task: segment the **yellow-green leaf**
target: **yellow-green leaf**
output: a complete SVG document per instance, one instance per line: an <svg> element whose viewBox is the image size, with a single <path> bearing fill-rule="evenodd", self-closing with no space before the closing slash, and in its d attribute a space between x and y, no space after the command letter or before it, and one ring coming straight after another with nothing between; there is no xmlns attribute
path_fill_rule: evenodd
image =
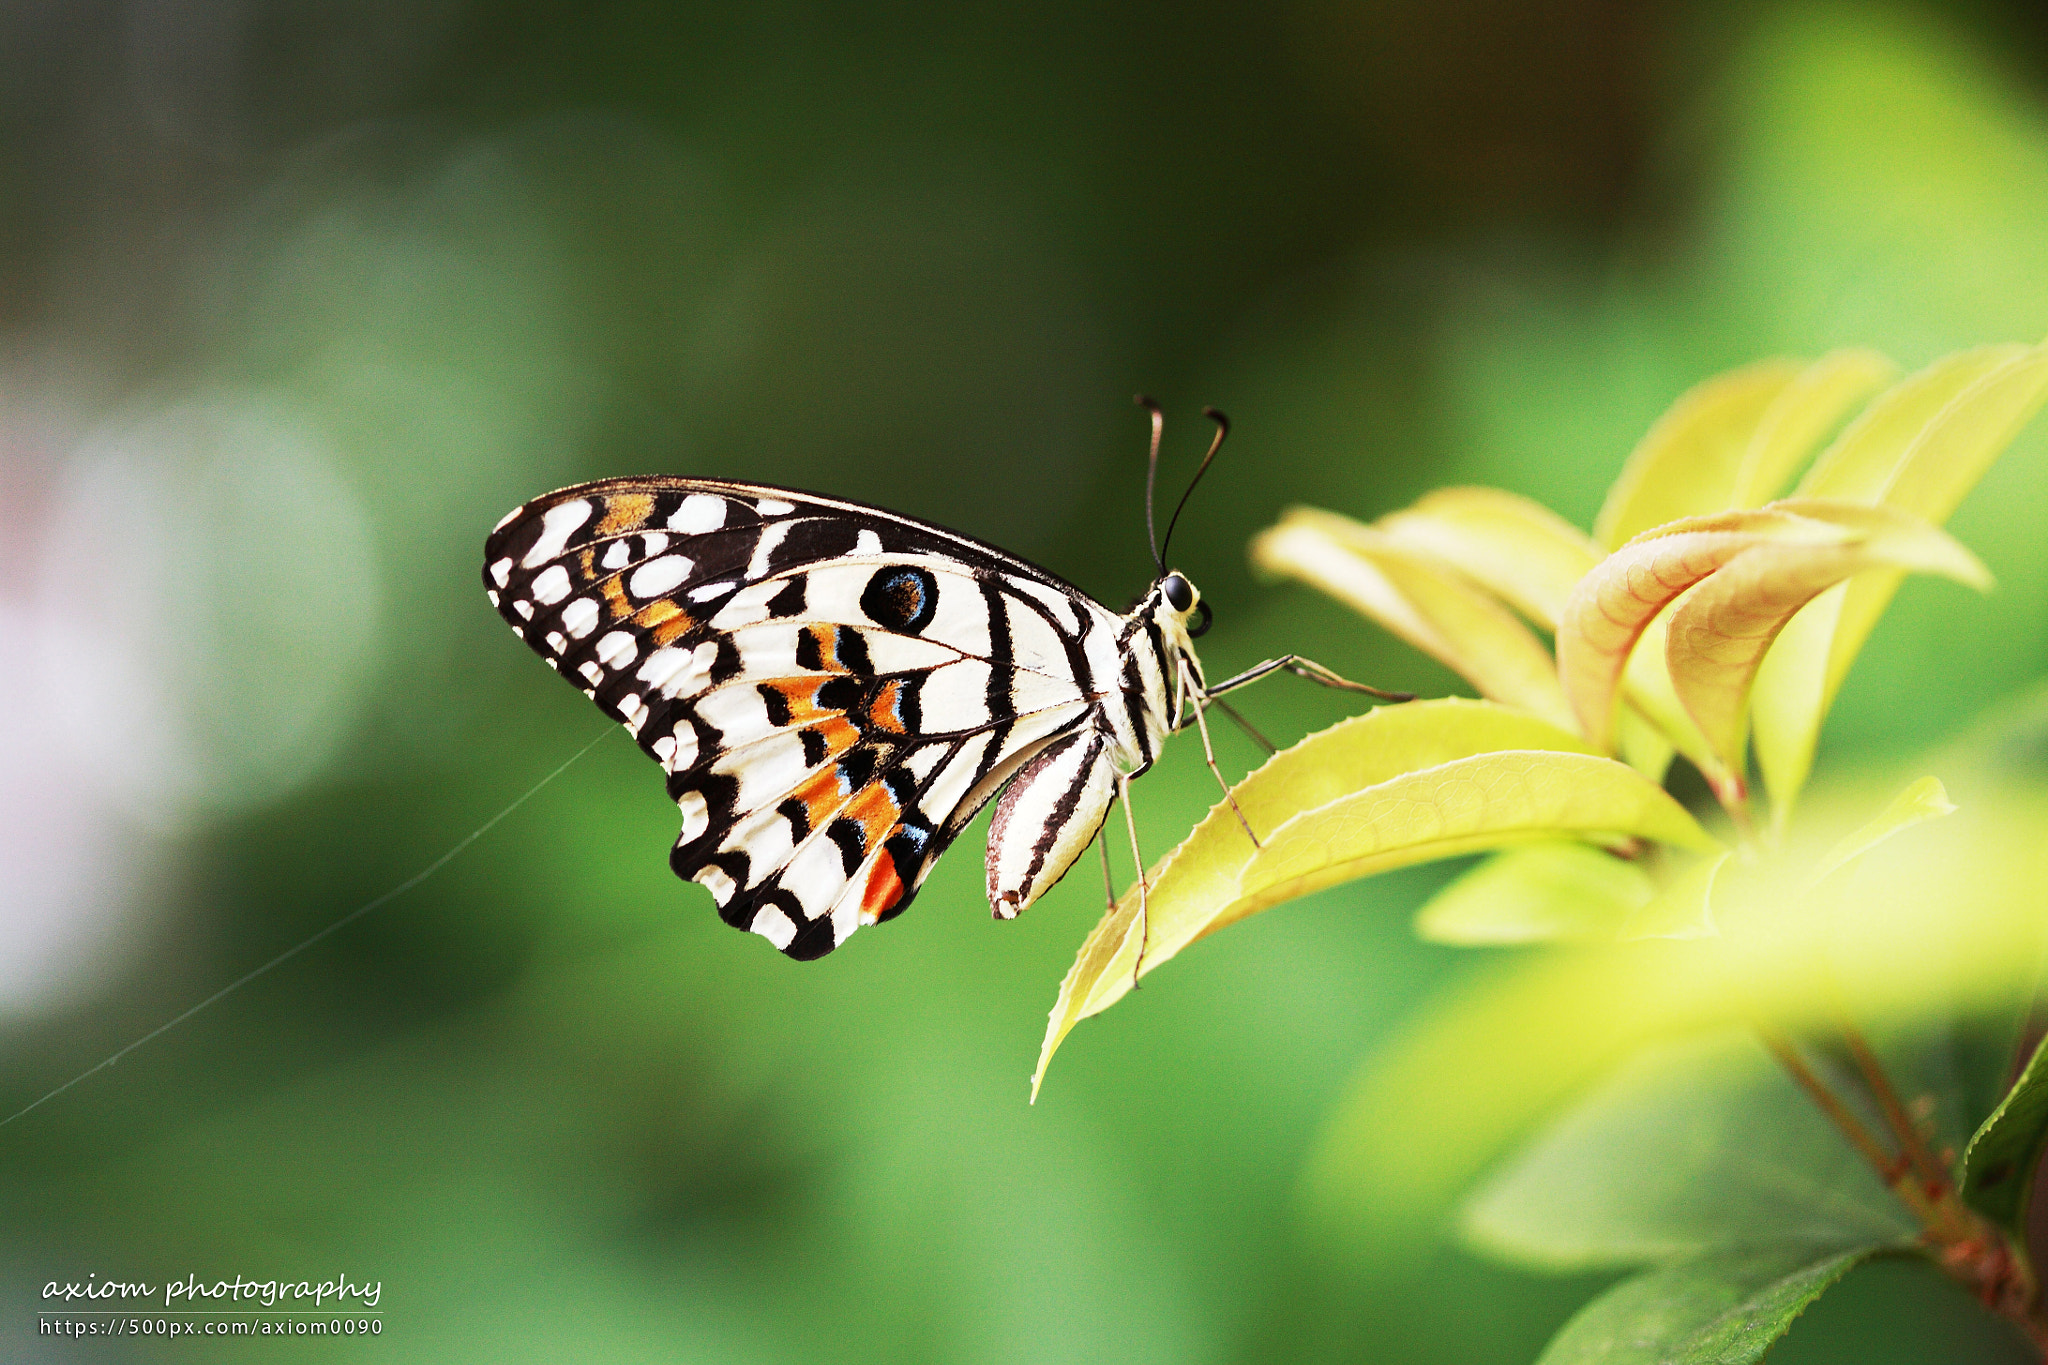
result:
<svg viewBox="0 0 2048 1365"><path fill-rule="evenodd" d="M1416 915L1415 932L1425 940L1462 946L1507 945L1549 941L1613 938L1622 922L1655 893L1649 876L1637 862L1615 856L1593 845L1577 841L1545 841L1507 849L1495 854L1438 892Z"/></svg>
<svg viewBox="0 0 2048 1365"><path fill-rule="evenodd" d="M1205 934L1268 906L1347 880L1400 865L1491 847L1505 840L1566 834L1642 838L1684 847L1711 848L1715 843L1668 794L1625 765L1606 758L1580 754L1525 750L1479 754L1399 777L1296 816L1267 837L1242 871L1240 904L1214 912L1200 931Z"/></svg>
<svg viewBox="0 0 2048 1365"><path fill-rule="evenodd" d="M1134 972L1151 972L1196 939L1273 905L1342 881L1399 866L1534 839L1567 836L1643 838L1695 849L1717 846L1681 806L1631 768L1585 752L1584 742L1567 731L1505 708L1453 699L1376 710L1311 738L1275 757L1232 791L1263 845L1255 850L1227 806L1218 806L1151 873L1145 926L1140 925L1138 888L1130 889L1085 941L1052 1012L1033 1091L1061 1040L1077 1021L1107 1008L1131 988Z"/></svg>
<svg viewBox="0 0 2048 1365"><path fill-rule="evenodd" d="M1645 728L1662 737L1670 747L1693 762L1718 790L1725 786L1728 775L1677 694L1665 662L1667 634L1672 615L1700 585L1694 584L1655 616L1634 645L1624 669L1622 688L1626 703L1615 711L1616 717L1627 718L1633 711ZM1626 736L1626 732L1617 721L1617 736Z"/></svg>
<svg viewBox="0 0 2048 1365"><path fill-rule="evenodd" d="M1892 565L1950 576L1981 586L1989 577L1973 556L1936 528L1886 509L1809 498L1673 522L1640 535L1585 576L1569 601L1557 635L1561 681L1587 736L1603 747L1611 742L1613 704L1625 668L1629 668L1633 696L1682 751L1699 760L1687 727L1671 724L1660 678L1640 672L1655 667L1654 657L1629 658L1660 631L1668 685L1707 742L1710 769L1739 774L1747 689L1763 652L1794 611L1832 583L1873 565Z"/></svg>
<svg viewBox="0 0 2048 1365"><path fill-rule="evenodd" d="M1712 893L1722 870L1732 855L1724 851L1695 858L1680 865L1656 894L1636 910L1621 927L1619 937L1626 941L1650 938L1691 939L1716 936L1718 932L1712 909Z"/></svg>
<svg viewBox="0 0 2048 1365"><path fill-rule="evenodd" d="M1758 506L1776 497L1821 439L1834 431L1848 414L1898 375L1897 365L1878 352L1861 349L1845 349L1820 358L1780 392L1758 422L1735 478L1727 503L1732 507Z"/></svg>
<svg viewBox="0 0 2048 1365"><path fill-rule="evenodd" d="M1387 515L1373 524L1396 544L1434 554L1544 628L1554 631L1558 616L1574 585L1603 555L1593 539L1540 504L1512 493L1486 487L1456 487L1434 491L1404 510Z"/></svg>
<svg viewBox="0 0 2048 1365"><path fill-rule="evenodd" d="M2048 398L2048 347L1989 347L1946 358L1888 390L1817 462L1800 489L1801 495L1878 502L1938 525L1943 522ZM1782 828L1810 771L1820 727L1847 672L1901 581L1901 573L1877 571L1818 596L1793 619L1764 663L1754 688L1752 720L1758 764L1771 795L1774 821Z"/></svg>
<svg viewBox="0 0 2048 1365"><path fill-rule="evenodd" d="M1620 758L1652 781L1662 785L1675 751L1670 739L1634 705L1624 705L1617 713L1616 733Z"/></svg>
<svg viewBox="0 0 2048 1365"><path fill-rule="evenodd" d="M1817 500L1787 500L1771 508L1835 524L1858 535L1855 540L1838 544L1772 540L1747 548L1704 581L1669 615L1664 661L1675 692L1707 740L1721 769L1735 773L1743 769L1751 688L1764 656L1792 616L1820 593L1862 571L1879 567L1938 574L1982 589L1990 586L1989 572L1959 543L1926 522L1886 509Z"/></svg>
<svg viewBox="0 0 2048 1365"><path fill-rule="evenodd" d="M1876 502L1889 484L1900 457L1932 419L1955 398L1983 378L2029 351L2025 345L2010 344L1982 347L1945 357L1895 384L1876 398L1816 460L1796 489L1795 496Z"/></svg>
<svg viewBox="0 0 2048 1365"><path fill-rule="evenodd" d="M1252 562L1262 570L1298 578L1346 603L1468 679L1484 698L1519 707L1560 726L1573 724L1548 648L1512 611L1427 551L1402 546L1384 533L1333 513L1295 508L1252 542Z"/></svg>
<svg viewBox="0 0 2048 1365"><path fill-rule="evenodd" d="M1897 374L1889 359L1870 350L1850 349L1832 353L1807 366L1791 360L1764 361L1706 381L1683 396L1650 431L1631 456L1595 524L1598 541L1612 547L1649 528L1681 517L1759 505L1775 496L1817 444L1857 406Z"/></svg>
<svg viewBox="0 0 2048 1365"><path fill-rule="evenodd" d="M1617 546L1649 528L1683 517L1726 508L1757 428L1772 403L1798 378L1804 366L1797 360L1772 358L1706 380L1686 393L1656 422L1631 453L1594 524L1594 538L1603 545Z"/></svg>
<svg viewBox="0 0 2048 1365"><path fill-rule="evenodd" d="M1958 809L1949 799L1942 783L1934 776L1924 776L1904 788L1878 815L1841 841L1820 860L1811 877L1815 884L1895 834L1920 823L1952 814Z"/></svg>
<svg viewBox="0 0 2048 1365"><path fill-rule="evenodd" d="M1686 590L1749 548L1769 542L1836 544L1853 539L1854 533L1836 525L1781 511L1754 509L1679 519L1639 535L1600 563L1577 585L1560 619L1557 642L1560 679L1584 733L1603 749L1611 745L1613 708L1622 673L1632 651L1658 614Z"/></svg>

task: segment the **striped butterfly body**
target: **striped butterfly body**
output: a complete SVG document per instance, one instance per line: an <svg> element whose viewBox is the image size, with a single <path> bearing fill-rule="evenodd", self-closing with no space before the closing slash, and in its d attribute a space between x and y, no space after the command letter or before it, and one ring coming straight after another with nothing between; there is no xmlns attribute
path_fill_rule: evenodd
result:
<svg viewBox="0 0 2048 1365"><path fill-rule="evenodd" d="M1152 764L1164 740L1218 693L1283 666L1356 688L1291 655L1208 689L1191 643L1208 617L1188 579L1165 570L1129 614L1115 614L1053 574L971 538L868 505L763 485L658 476L601 480L560 490L517 507L488 536L483 577L489 599L522 640L619 722L663 769L683 820L670 860L676 874L707 886L727 923L761 934L792 958L819 958L860 928L900 914L960 829L1000 792L987 849L988 896L997 917L1013 918L1062 876L1100 831L1112 801Z"/></svg>

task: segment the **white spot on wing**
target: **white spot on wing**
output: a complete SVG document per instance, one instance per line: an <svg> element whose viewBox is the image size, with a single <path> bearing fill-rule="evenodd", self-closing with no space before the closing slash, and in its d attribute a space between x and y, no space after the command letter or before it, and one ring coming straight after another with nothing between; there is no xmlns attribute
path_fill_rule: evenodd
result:
<svg viewBox="0 0 2048 1365"><path fill-rule="evenodd" d="M687 596L692 603L702 603L729 594L736 585L727 581L701 586L692 590Z"/></svg>
<svg viewBox="0 0 2048 1365"><path fill-rule="evenodd" d="M511 558L505 557L495 562L491 567L492 579L499 588L505 587L508 583L510 572L514 563Z"/></svg>
<svg viewBox="0 0 2048 1365"><path fill-rule="evenodd" d="M737 887L735 882L721 869L714 866L706 866L695 873L694 880L707 887L713 895L716 903L723 906L729 902Z"/></svg>
<svg viewBox="0 0 2048 1365"><path fill-rule="evenodd" d="M698 752L698 743L694 727L688 721L677 723L669 740L672 752L664 758L670 772L687 769L695 763Z"/></svg>
<svg viewBox="0 0 2048 1365"><path fill-rule="evenodd" d="M559 632L549 632L545 638L547 644L552 651L560 655L566 647L567 639Z"/></svg>
<svg viewBox="0 0 2048 1365"><path fill-rule="evenodd" d="M564 549L568 536L588 520L594 508L588 500L577 499L549 508L543 515L542 533L521 561L521 567L531 568L558 556Z"/></svg>
<svg viewBox="0 0 2048 1365"><path fill-rule="evenodd" d="M501 599L499 592L494 589L487 589L487 597L493 607L497 607L500 603Z"/></svg>
<svg viewBox="0 0 2048 1365"><path fill-rule="evenodd" d="M612 571L623 568L632 556L629 541L622 539L613 542L607 549L601 561L602 567Z"/></svg>
<svg viewBox="0 0 2048 1365"><path fill-rule="evenodd" d="M531 586L533 597L542 604L551 605L560 601L568 595L571 586L568 572L560 563L551 566L536 577Z"/></svg>
<svg viewBox="0 0 2048 1365"><path fill-rule="evenodd" d="M851 553L858 556L871 556L884 554L884 550L879 537L873 530L864 528L857 535L855 545Z"/></svg>
<svg viewBox="0 0 2048 1365"><path fill-rule="evenodd" d="M779 908L768 906L757 912L750 927L752 931L766 938L778 949L785 949L795 936L797 926Z"/></svg>
<svg viewBox="0 0 2048 1365"><path fill-rule="evenodd" d="M756 504L756 509L762 516L779 516L795 511L794 505L788 502L777 499L761 499Z"/></svg>
<svg viewBox="0 0 2048 1365"><path fill-rule="evenodd" d="M668 527L684 534L702 534L715 530L724 525L728 513L725 499L713 495L694 494L685 498L668 521Z"/></svg>
<svg viewBox="0 0 2048 1365"><path fill-rule="evenodd" d="M596 646L596 658L608 668L618 669L629 665L638 655L638 645L631 633L621 630L614 630L601 637Z"/></svg>
<svg viewBox="0 0 2048 1365"><path fill-rule="evenodd" d="M603 680L603 668L594 661L586 661L579 666L578 672L594 686Z"/></svg>
<svg viewBox="0 0 2048 1365"><path fill-rule="evenodd" d="M670 698L698 693L709 682L708 674L717 652L717 642L708 640L691 649L673 645L656 651L642 662L635 677Z"/></svg>
<svg viewBox="0 0 2048 1365"><path fill-rule="evenodd" d="M589 598L578 598L563 608L560 616L561 622L569 635L578 639L586 637L599 619L600 612L596 602Z"/></svg>
<svg viewBox="0 0 2048 1365"><path fill-rule="evenodd" d="M790 861L781 877L781 887L793 894L808 920L814 920L825 915L847 882L840 850L830 839L815 837L806 843Z"/></svg>
<svg viewBox="0 0 2048 1365"><path fill-rule="evenodd" d="M519 517L525 509L524 504L509 511L493 528L493 532L501 530Z"/></svg>
<svg viewBox="0 0 2048 1365"><path fill-rule="evenodd" d="M668 593L685 581L693 566L693 561L681 555L667 555L643 564L628 577L628 590L635 598L647 599Z"/></svg>
<svg viewBox="0 0 2048 1365"><path fill-rule="evenodd" d="M768 573L770 556L798 523L790 521L771 524L761 533L746 573L747 579L761 579Z"/></svg>
<svg viewBox="0 0 2048 1365"><path fill-rule="evenodd" d="M708 803L702 793L694 790L683 792L677 799L682 818L679 842L691 842L702 836L709 827Z"/></svg>
<svg viewBox="0 0 2048 1365"><path fill-rule="evenodd" d="M524 619L531 620L534 614L533 606L531 602L522 599L514 602L514 610Z"/></svg>
<svg viewBox="0 0 2048 1365"><path fill-rule="evenodd" d="M663 532L651 532L642 535L643 549L643 557L651 558L665 553L671 538Z"/></svg>

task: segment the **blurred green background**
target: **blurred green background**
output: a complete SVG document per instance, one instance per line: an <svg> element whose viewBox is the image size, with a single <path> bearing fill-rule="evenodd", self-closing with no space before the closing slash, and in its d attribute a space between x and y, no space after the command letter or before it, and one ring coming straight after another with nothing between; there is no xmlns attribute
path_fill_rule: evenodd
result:
<svg viewBox="0 0 2048 1365"><path fill-rule="evenodd" d="M2048 19L2028 3L1920 7L1622 0L876 7L4 0L0 20L0 1089L9 1113L430 863L607 728L495 620L476 579L482 534L517 501L575 479L655 471L750 477L873 499L1034 557L1119 608L1146 583L1141 388L1168 403L1166 487L1177 495L1220 405L1238 431L1183 523L1173 554L1215 605L1211 673L1294 648L1387 686L1455 692L1455 680L1303 591L1254 584L1244 541L1294 500L1371 517L1442 483L1490 482L1535 496L1584 525L1633 440L1691 382L1757 356L1869 343L1912 367L1959 346L2048 334ZM1523 1362L1602 1281L1526 1278L1451 1246L1443 1199L1361 1196L1341 1237L1305 1232L1300 1177L1348 1077L1417 1016L1504 960L1414 943L1406 920L1443 868L1339 888L1218 937L1068 1041L1035 1110L1023 1101L1053 991L1101 903L1081 874L1014 925L988 919L976 824L903 920L809 966L732 931L665 864L677 817L648 761L612 736L431 879L0 1131L0 1356L39 1361L293 1357L421 1360ZM1836 708L1822 759L1910 753L2048 671L2048 436L2026 435L1950 525L2000 576L1989 600L1909 584ZM380 1279L385 1333L373 1342L79 1344L36 1335L45 1280L184 1276ZM1959 1294L1911 1266L1876 1267L1803 1318L1774 1361L2023 1360ZM1214 799L1191 739L1138 788L1145 847L1163 852ZM1279 680L1244 702L1265 731L1286 741L1346 713L1342 698ZM1257 761L1242 737L1218 732L1227 768Z"/></svg>

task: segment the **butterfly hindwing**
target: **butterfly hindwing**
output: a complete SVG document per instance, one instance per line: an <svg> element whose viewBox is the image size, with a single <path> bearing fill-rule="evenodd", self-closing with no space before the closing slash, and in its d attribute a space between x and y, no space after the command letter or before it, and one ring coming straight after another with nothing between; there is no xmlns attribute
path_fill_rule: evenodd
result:
<svg viewBox="0 0 2048 1365"><path fill-rule="evenodd" d="M727 922L762 933L790 956L819 957L860 926L899 913L957 831L1042 744L1082 722L1093 700L1082 639L1106 612L1052 575L968 538L863 505L757 486L679 479L627 479L578 486L532 501L501 522L486 544L485 585L499 611L532 648L625 726L664 769L683 818L671 865L711 889Z"/></svg>

